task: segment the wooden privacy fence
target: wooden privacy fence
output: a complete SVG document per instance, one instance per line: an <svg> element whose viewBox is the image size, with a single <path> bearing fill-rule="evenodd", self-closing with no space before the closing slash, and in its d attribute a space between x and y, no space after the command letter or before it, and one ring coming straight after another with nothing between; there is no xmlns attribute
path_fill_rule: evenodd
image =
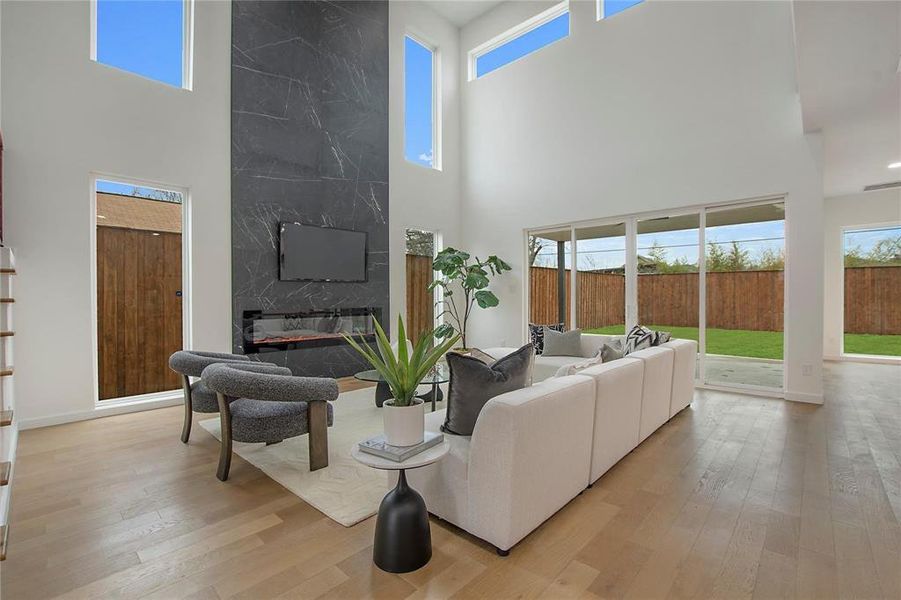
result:
<svg viewBox="0 0 901 600"><path fill-rule="evenodd" d="M901 266L884 266L882 267L850 267L844 269L844 328L846 333L890 334L895 335L901 334Z"/></svg>
<svg viewBox="0 0 901 600"><path fill-rule="evenodd" d="M170 353L182 349L182 299L180 293L182 285L181 234L97 226L97 284L99 394L101 400L181 388L181 380L167 367Z"/></svg>
<svg viewBox="0 0 901 600"><path fill-rule="evenodd" d="M783 326L783 271L778 271L711 272L707 276L707 321L710 328L781 331ZM639 274L638 280L639 319L640 323L693 327L698 327L698 273L680 273L676 274ZM625 322L625 276L618 274L579 272L577 276L580 293L577 299L578 320L579 326L586 329L621 324ZM536 323L551 323L557 321L557 269L533 266L530 278L530 321ZM567 270L567 297L569 297L569 274ZM569 326L569 308L567 307L567 326Z"/></svg>
<svg viewBox="0 0 901 600"><path fill-rule="evenodd" d="M433 295L426 289L433 279L432 257L406 254L406 323L407 337L415 342L422 334L431 330L434 326L434 304Z"/></svg>

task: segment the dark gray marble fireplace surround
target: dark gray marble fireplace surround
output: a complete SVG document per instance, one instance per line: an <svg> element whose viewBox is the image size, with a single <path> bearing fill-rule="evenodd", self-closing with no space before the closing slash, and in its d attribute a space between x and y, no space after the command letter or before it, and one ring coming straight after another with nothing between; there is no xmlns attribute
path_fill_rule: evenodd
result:
<svg viewBox="0 0 901 600"><path fill-rule="evenodd" d="M385 316L389 312L388 233L388 5L386 1L330 2L237 1L232 7L232 237L233 343L235 352L244 352L243 317L245 311L294 312L377 306ZM279 281L278 223L288 221L368 232L367 281L357 283ZM288 366L296 375L345 376L367 367L346 344L256 353L254 357Z"/></svg>

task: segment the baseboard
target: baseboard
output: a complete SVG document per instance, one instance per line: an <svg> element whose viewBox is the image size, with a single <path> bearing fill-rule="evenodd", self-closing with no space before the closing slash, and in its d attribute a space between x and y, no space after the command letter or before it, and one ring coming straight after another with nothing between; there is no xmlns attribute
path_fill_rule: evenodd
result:
<svg viewBox="0 0 901 600"><path fill-rule="evenodd" d="M901 365L901 357L897 357L873 355L842 355L840 356L830 355L828 356L824 356L824 360L834 362L848 362L857 363L878 364Z"/></svg>
<svg viewBox="0 0 901 600"><path fill-rule="evenodd" d="M800 392L794 392L786 391L783 397L787 400L798 402L823 405L824 401L824 397L822 393L817 394Z"/></svg>
<svg viewBox="0 0 901 600"><path fill-rule="evenodd" d="M77 411L42 417L28 418L19 420L18 424L19 430L24 430L52 426L127 413L131 413L179 405L184 403L180 392L177 397L142 400L124 404L119 404L108 406L100 406L88 411Z"/></svg>

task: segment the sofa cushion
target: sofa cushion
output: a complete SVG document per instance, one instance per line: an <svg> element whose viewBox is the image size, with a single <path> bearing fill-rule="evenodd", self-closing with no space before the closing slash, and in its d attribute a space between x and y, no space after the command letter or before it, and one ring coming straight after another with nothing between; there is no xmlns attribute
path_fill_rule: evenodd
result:
<svg viewBox="0 0 901 600"><path fill-rule="evenodd" d="M643 349L632 353L629 357L644 360L644 380L642 394L642 405L639 435L640 441L644 440L666 422L670 417L670 408L673 380L674 351L670 348L661 346Z"/></svg>
<svg viewBox="0 0 901 600"><path fill-rule="evenodd" d="M447 354L447 361L450 371L447 409L445 422L441 429L446 433L458 435L471 435L478 416L485 404L492 398L501 394L528 386L531 382L534 347L528 344L513 353L498 360L493 365L487 365L477 358L452 352Z"/></svg>
<svg viewBox="0 0 901 600"><path fill-rule="evenodd" d="M565 323L558 323L545 325L529 323L528 325L530 340L535 349L535 355L538 356L543 354L544 342L544 329L546 328L561 332L565 330Z"/></svg>
<svg viewBox="0 0 901 600"><path fill-rule="evenodd" d="M581 357L581 329L576 329L564 332L558 332L546 327L544 333L544 345L543 356L566 356Z"/></svg>

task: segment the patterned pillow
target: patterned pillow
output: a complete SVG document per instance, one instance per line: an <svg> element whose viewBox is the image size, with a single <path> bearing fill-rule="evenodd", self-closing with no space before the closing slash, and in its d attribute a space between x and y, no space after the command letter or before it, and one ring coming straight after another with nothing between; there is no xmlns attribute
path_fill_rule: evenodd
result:
<svg viewBox="0 0 901 600"><path fill-rule="evenodd" d="M566 331L564 323L550 324L546 325L529 323L529 329L530 341L535 349L535 356L543 354L544 342L544 328L547 327L549 329L560 332Z"/></svg>
<svg viewBox="0 0 901 600"><path fill-rule="evenodd" d="M639 350L652 347L655 335L653 331L639 325L635 325L626 335L624 346L624 356Z"/></svg>
<svg viewBox="0 0 901 600"><path fill-rule="evenodd" d="M651 346L658 346L665 343L669 342L671 340L672 336L670 332L660 331L654 331L655 338Z"/></svg>

